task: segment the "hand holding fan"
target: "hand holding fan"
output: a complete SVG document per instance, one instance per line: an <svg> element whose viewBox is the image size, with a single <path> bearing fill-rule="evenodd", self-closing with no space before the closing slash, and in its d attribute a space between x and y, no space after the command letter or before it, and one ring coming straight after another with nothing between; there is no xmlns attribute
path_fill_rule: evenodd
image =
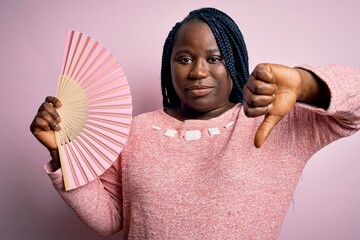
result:
<svg viewBox="0 0 360 240"><path fill-rule="evenodd" d="M62 120L60 124L62 130L55 133L64 179L65 189L70 190L81 186L93 180L106 171L117 158L127 139L130 128L132 113L132 105L129 85L121 67L111 53L97 41L82 33L70 30L67 33L63 62L58 82L57 97L62 103L62 107L57 110Z"/></svg>

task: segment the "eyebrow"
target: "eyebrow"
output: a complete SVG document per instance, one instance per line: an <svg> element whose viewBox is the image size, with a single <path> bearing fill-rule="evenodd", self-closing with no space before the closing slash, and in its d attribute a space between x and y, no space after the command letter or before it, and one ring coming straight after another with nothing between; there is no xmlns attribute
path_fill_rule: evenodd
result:
<svg viewBox="0 0 360 240"><path fill-rule="evenodd" d="M175 55L182 54L191 54L192 52L191 50L187 49L182 49L176 52L174 52ZM214 48L212 49L208 49L205 51L209 54L219 54L221 53L219 49L218 48Z"/></svg>

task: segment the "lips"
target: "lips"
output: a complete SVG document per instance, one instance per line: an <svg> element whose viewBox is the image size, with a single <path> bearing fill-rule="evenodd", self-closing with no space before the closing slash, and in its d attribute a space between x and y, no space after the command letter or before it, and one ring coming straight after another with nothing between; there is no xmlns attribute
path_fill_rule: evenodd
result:
<svg viewBox="0 0 360 240"><path fill-rule="evenodd" d="M204 96L211 92L212 91L214 87L213 86L201 85L192 85L194 86L189 86L185 88L185 92L190 95L194 97L199 97Z"/></svg>

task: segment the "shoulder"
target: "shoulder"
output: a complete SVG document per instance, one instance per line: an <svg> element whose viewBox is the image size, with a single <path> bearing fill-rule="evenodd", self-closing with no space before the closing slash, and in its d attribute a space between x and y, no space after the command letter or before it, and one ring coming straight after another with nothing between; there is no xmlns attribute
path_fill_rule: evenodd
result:
<svg viewBox="0 0 360 240"><path fill-rule="evenodd" d="M132 125L133 124L138 124L142 122L146 122L153 121L153 120L161 117L163 111L162 109L158 109L153 111L152 111L139 114L139 115L133 117Z"/></svg>
<svg viewBox="0 0 360 240"><path fill-rule="evenodd" d="M167 114L162 110L164 109L158 109L156 110L144 113L142 113L134 117L133 117L132 121L131 126L132 131L137 131L143 129L149 129L149 127L160 124L158 123L160 122L164 122L167 117L165 115Z"/></svg>

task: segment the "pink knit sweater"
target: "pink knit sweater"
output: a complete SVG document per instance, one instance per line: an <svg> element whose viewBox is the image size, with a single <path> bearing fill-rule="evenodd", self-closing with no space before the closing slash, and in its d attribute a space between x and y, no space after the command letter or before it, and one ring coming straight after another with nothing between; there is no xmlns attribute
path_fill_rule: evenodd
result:
<svg viewBox="0 0 360 240"><path fill-rule="evenodd" d="M349 68L332 66L320 67L302 66L316 74L326 82L331 92L331 104L327 111L302 104L296 104L292 112L285 117L273 131L261 149L253 147L253 138L262 118L246 118L240 104L218 117L208 120L188 120L181 122L169 116L162 110L143 114L134 118L129 139L119 158L102 177L80 188L65 193L61 171L52 172L50 163L46 167L56 189L72 209L79 215L81 219L99 234L106 235L124 229L124 239L276 239L278 235L299 178L308 159L317 151L326 145L338 139L355 133L360 127L360 72Z"/></svg>

